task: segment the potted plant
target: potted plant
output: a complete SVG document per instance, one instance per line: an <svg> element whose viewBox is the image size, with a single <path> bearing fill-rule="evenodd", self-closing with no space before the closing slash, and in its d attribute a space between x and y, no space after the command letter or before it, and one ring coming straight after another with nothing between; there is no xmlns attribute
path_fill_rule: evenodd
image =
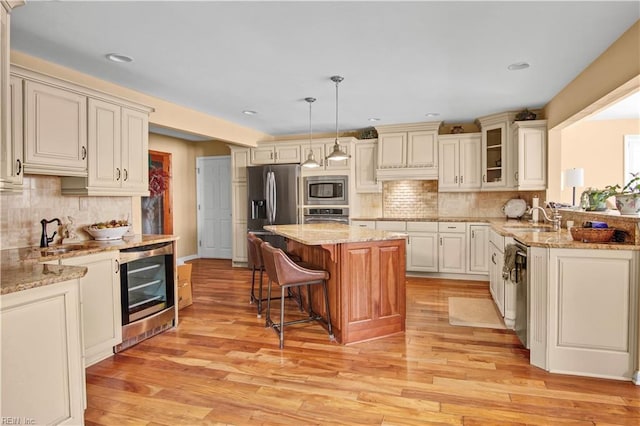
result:
<svg viewBox="0 0 640 426"><path fill-rule="evenodd" d="M610 190L616 198L616 206L622 215L636 215L640 214L640 173L631 173L632 179L622 187L618 185L608 186L605 188Z"/></svg>
<svg viewBox="0 0 640 426"><path fill-rule="evenodd" d="M613 195L616 191L612 190L613 187L608 186L604 189L588 188L582 193L581 198L581 205L584 210L589 211L604 211L607 209L606 204L606 200Z"/></svg>

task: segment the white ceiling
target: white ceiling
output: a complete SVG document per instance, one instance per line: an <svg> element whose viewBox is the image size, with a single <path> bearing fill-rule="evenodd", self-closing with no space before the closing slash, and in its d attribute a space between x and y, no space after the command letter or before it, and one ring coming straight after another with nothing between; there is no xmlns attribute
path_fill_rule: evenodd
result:
<svg viewBox="0 0 640 426"><path fill-rule="evenodd" d="M310 95L318 99L313 105L314 132L335 132L335 87L328 77L338 74L346 78L340 85L340 130L349 130L371 127L370 117L380 118L379 124L441 120L450 123L467 122L484 115L510 110L541 108L640 18L640 1L501 2L363 2L161 2L139 1L105 2L28 2L12 14L11 48L272 135L298 134L308 132L308 104L302 100ZM133 57L134 63L120 64L107 61L104 55L113 51ZM507 71L508 64L524 61L532 65L524 71ZM258 111L254 117L242 114L243 110ZM429 111L441 114L435 118L424 117Z"/></svg>

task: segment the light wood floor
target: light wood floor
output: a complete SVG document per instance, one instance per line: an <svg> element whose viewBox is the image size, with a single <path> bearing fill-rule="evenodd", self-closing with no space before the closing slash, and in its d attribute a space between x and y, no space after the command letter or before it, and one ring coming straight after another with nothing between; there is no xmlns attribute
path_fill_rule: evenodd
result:
<svg viewBox="0 0 640 426"><path fill-rule="evenodd" d="M447 298L451 296L489 298L487 283L408 278L407 297L407 329L406 334L345 347L330 342L325 331L316 323L300 324L285 328L285 350L278 350L276 334L256 318L254 305L248 305L250 274L246 269L231 269L229 261L196 260L193 271L194 305L182 310L179 326L87 369L88 408L85 413L87 425L142 425L255 424L308 425L317 424L414 425L437 424L471 425L540 424L613 424L640 425L640 387L624 382L549 374L528 364L528 354L511 331L449 326L447 316Z"/></svg>

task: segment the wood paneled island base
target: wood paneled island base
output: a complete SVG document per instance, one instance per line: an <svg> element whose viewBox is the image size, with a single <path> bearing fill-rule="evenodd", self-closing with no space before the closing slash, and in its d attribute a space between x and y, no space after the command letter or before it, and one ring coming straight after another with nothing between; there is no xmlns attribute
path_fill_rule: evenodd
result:
<svg viewBox="0 0 640 426"><path fill-rule="evenodd" d="M404 332L406 312L405 275L405 235L334 224L306 224L304 225L281 225L264 227L269 230L287 238L287 249L312 265L326 270L331 274L328 284L330 311L336 340L344 345L387 336ZM312 302L314 311L326 315L326 311L321 292L312 289Z"/></svg>

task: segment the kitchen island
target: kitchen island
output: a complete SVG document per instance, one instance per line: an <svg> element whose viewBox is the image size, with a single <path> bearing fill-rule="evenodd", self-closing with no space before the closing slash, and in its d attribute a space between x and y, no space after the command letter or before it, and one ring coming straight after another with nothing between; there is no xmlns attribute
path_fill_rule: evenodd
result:
<svg viewBox="0 0 640 426"><path fill-rule="evenodd" d="M367 229L339 224L266 225L265 229L287 238L287 250L297 255L304 261L329 272L328 291L333 330L337 341L343 344L349 344L387 336L404 332L406 315L405 276L406 253L405 248L405 234ZM326 316L326 310L321 292L312 290L312 306L314 311Z"/></svg>

